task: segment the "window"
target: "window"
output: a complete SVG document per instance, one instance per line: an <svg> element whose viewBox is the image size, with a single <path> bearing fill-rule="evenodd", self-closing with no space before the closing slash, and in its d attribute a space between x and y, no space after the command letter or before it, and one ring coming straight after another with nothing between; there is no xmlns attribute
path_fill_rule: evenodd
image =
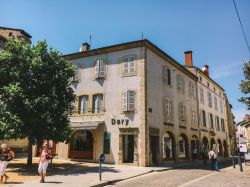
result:
<svg viewBox="0 0 250 187"><path fill-rule="evenodd" d="M220 130L219 117L217 115L215 119L216 119L216 130L220 131L218 130Z"/></svg>
<svg viewBox="0 0 250 187"><path fill-rule="evenodd" d="M211 112L209 115L210 124L210 128L213 129L214 127L214 123L213 114Z"/></svg>
<svg viewBox="0 0 250 187"><path fill-rule="evenodd" d="M173 119L173 101L169 99L166 99L165 102L165 109L164 107L166 118L169 119Z"/></svg>
<svg viewBox="0 0 250 187"><path fill-rule="evenodd" d="M93 96L93 113L99 113L103 111L103 94L97 94Z"/></svg>
<svg viewBox="0 0 250 187"><path fill-rule="evenodd" d="M207 84L208 88L210 84L209 83L208 81Z"/></svg>
<svg viewBox="0 0 250 187"><path fill-rule="evenodd" d="M223 112L223 104L221 100L220 101L220 110L222 114Z"/></svg>
<svg viewBox="0 0 250 187"><path fill-rule="evenodd" d="M190 97L193 97L194 99L195 95L195 87L193 82L189 82L189 93Z"/></svg>
<svg viewBox="0 0 250 187"><path fill-rule="evenodd" d="M199 79L201 83L202 81L202 77L200 75Z"/></svg>
<svg viewBox="0 0 250 187"><path fill-rule="evenodd" d="M127 91L129 90L123 92L123 105L122 110L125 111L135 111L135 91Z"/></svg>
<svg viewBox="0 0 250 187"><path fill-rule="evenodd" d="M179 106L179 112L180 120L183 121L185 120L186 116L186 109L184 104L180 103Z"/></svg>
<svg viewBox="0 0 250 187"><path fill-rule="evenodd" d="M80 82L80 78L81 72L79 68L77 70L76 68L75 74L72 80L72 82Z"/></svg>
<svg viewBox="0 0 250 187"><path fill-rule="evenodd" d="M224 120L225 119L221 118L221 129L224 133L225 131L225 125Z"/></svg>
<svg viewBox="0 0 250 187"><path fill-rule="evenodd" d="M217 110L218 112L218 110L217 97L215 95L214 98L215 110Z"/></svg>
<svg viewBox="0 0 250 187"><path fill-rule="evenodd" d="M123 60L123 73L126 74L130 74L135 73L135 57L133 56L129 56L131 57L125 57Z"/></svg>
<svg viewBox="0 0 250 187"><path fill-rule="evenodd" d="M207 92L208 98L208 106L211 107L212 107L212 95L210 91Z"/></svg>
<svg viewBox="0 0 250 187"><path fill-rule="evenodd" d="M104 132L104 140L103 153L106 154L110 154L110 147L111 137L111 133L107 132Z"/></svg>
<svg viewBox="0 0 250 187"><path fill-rule="evenodd" d="M200 114L201 118L201 125L202 127L206 127L206 114L204 110L201 110Z"/></svg>
<svg viewBox="0 0 250 187"><path fill-rule="evenodd" d="M79 112L77 113L82 114L86 114L88 111L88 96L84 95L85 96L80 96L79 99Z"/></svg>
<svg viewBox="0 0 250 187"><path fill-rule="evenodd" d="M180 75L178 75L177 78L178 87L178 91L184 94L185 92L185 83L183 77Z"/></svg>
<svg viewBox="0 0 250 187"><path fill-rule="evenodd" d="M192 115L191 124L194 125L195 125L196 121L196 115L195 110L192 110Z"/></svg>
<svg viewBox="0 0 250 187"><path fill-rule="evenodd" d="M204 103L204 92L202 87L198 88L200 89L200 101L203 105Z"/></svg>
<svg viewBox="0 0 250 187"><path fill-rule="evenodd" d="M164 85L167 85L171 86L172 85L171 80L172 82L171 77L171 71L168 67L164 66L163 67L162 78Z"/></svg>
<svg viewBox="0 0 250 187"><path fill-rule="evenodd" d="M97 60L95 64L95 76L96 80L98 78L104 78L105 76L105 62L102 60Z"/></svg>

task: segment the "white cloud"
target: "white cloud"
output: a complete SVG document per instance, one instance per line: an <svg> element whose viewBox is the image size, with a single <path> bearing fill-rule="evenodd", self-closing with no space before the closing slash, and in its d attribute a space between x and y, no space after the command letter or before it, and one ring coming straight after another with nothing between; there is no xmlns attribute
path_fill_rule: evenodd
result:
<svg viewBox="0 0 250 187"><path fill-rule="evenodd" d="M234 75L238 73L242 72L243 64L243 62L235 62L237 63L232 63L222 66L215 67L211 68L211 77L213 77L215 79L223 78Z"/></svg>
<svg viewBox="0 0 250 187"><path fill-rule="evenodd" d="M234 110L233 108L233 113L235 117L235 122L237 123L243 120L243 119L245 115L246 114L250 114L250 111L246 109L236 109Z"/></svg>

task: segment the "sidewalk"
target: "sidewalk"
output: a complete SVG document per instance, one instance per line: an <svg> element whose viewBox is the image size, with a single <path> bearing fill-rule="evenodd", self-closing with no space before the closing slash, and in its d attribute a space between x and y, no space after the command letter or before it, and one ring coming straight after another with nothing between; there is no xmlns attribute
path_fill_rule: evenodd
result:
<svg viewBox="0 0 250 187"><path fill-rule="evenodd" d="M37 186L35 187L46 186L57 186L78 187L93 186L95 187L110 184L138 176L147 174L151 172L158 172L167 170L175 168L197 165L201 163L191 163L184 162L180 163L170 163L163 166L157 167L140 167L124 165L115 165L103 164L102 177L102 181L99 181L99 164L95 163L84 163L85 166L89 164L89 167L85 167L78 170L73 171L46 177L46 184L39 184L39 176L34 180L26 181L22 184L16 184L10 180L10 182L4 186L30 187ZM79 162L75 162L69 161L71 163L79 164Z"/></svg>

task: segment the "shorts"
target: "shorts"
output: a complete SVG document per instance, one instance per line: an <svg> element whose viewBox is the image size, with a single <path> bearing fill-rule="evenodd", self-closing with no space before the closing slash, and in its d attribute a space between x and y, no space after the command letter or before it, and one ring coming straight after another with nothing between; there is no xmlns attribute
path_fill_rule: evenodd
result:
<svg viewBox="0 0 250 187"><path fill-rule="evenodd" d="M0 161L0 176L3 176L5 172L5 170L8 164L8 161Z"/></svg>
<svg viewBox="0 0 250 187"><path fill-rule="evenodd" d="M41 172L45 174L49 163L49 161L43 161L45 162L41 162L39 163L38 172L41 173Z"/></svg>

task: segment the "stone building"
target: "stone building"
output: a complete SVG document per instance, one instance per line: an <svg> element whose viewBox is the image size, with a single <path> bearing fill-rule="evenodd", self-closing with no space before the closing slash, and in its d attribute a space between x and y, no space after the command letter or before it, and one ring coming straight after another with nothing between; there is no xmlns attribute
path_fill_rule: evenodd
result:
<svg viewBox="0 0 250 187"><path fill-rule="evenodd" d="M204 65L202 70L197 67L193 66L192 56L192 52L188 50L185 54L185 65L187 69L197 76L198 80L197 85L197 95L198 93L197 104L199 109L200 123L200 136L199 136L201 144L201 149L211 149L217 145L220 156L227 157L229 153L228 146L229 141L229 137L227 109L227 100L224 89L212 79L209 75L209 65Z"/></svg>
<svg viewBox="0 0 250 187"><path fill-rule="evenodd" d="M247 145L248 150L250 150L250 115L248 114L246 114L242 121L236 124L236 137L238 140L241 133L244 136L246 145Z"/></svg>
<svg viewBox="0 0 250 187"><path fill-rule="evenodd" d="M31 43L31 35L30 35L25 31L21 29L13 28L4 27L0 27L0 50L3 50L5 48L5 44L7 40L8 39L12 37L14 37L14 38L26 41L27 43Z"/></svg>
<svg viewBox="0 0 250 187"><path fill-rule="evenodd" d="M226 156L227 146L228 129L225 108L224 90L203 71L190 65L183 66L159 48L147 40L141 40L90 50L90 44L84 43L79 52L64 56L77 66L76 76L72 79L72 86L78 99L74 104L75 108L74 114L70 118L72 130L69 144L59 143L55 147L59 158L79 159L96 162L99 154L103 152L106 157L106 163L121 164L130 164L140 166L146 166L168 162L189 161L197 159L197 154L201 147L209 149L209 145L220 144L220 153ZM193 57L187 51L186 60ZM199 97L203 88L203 98ZM200 119L200 115L204 117Z"/></svg>
<svg viewBox="0 0 250 187"><path fill-rule="evenodd" d="M0 27L0 50L4 50L7 40L11 37L13 37L17 39L22 39L28 43L31 43L31 35L30 35L25 31L21 29L12 28L4 27ZM7 140L9 141L4 140L0 140L0 144L5 143L7 143L11 148L15 150L15 152L26 152L28 147L28 140L26 139L22 139L24 140Z"/></svg>

